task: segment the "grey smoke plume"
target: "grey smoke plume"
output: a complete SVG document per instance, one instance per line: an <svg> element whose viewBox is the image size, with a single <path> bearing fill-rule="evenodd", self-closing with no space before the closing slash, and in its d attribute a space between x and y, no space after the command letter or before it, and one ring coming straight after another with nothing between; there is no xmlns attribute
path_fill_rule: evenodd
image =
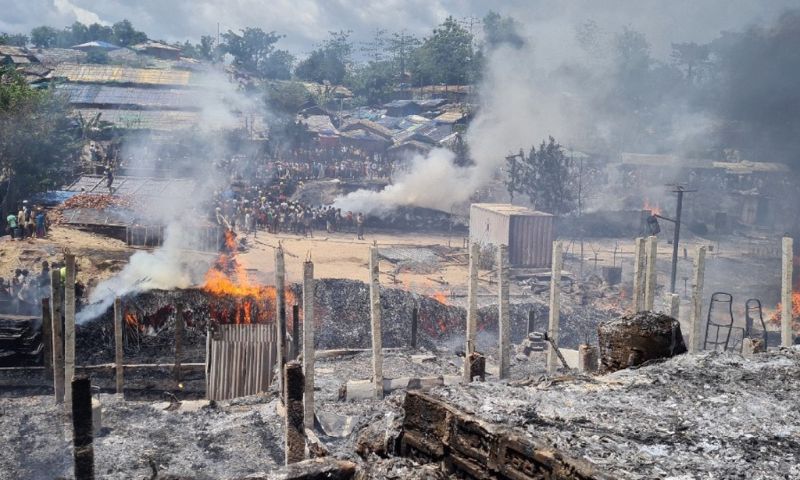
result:
<svg viewBox="0 0 800 480"><path fill-rule="evenodd" d="M520 34L527 40L521 48L502 46L489 52L479 89L477 113L465 136L474 165L462 168L452 164L452 158L436 149L427 158L414 158L411 171L399 176L395 184L380 192L357 191L335 201L337 205L350 210L378 213L401 205L447 209L466 200L478 189L500 176L508 154L532 147L551 135L566 148L613 156L626 152L669 154L698 158L720 149L720 108L707 108L719 96L714 78L705 91L685 79L679 66L671 64L671 43L713 41L724 28L744 28L756 21L774 21L786 3L762 10L734 1L740 8L729 8L731 3L715 2L699 5L694 2L611 2L565 2L551 9L509 7L524 29ZM592 203L592 208L619 207L600 203L615 200L609 195ZM780 22L784 30L799 31L796 20ZM762 83L746 76L754 87L743 90L760 92ZM703 12L703 22L697 22L691 12ZM794 104L796 96L784 96L788 105ZM760 57L767 55L770 49L762 48ZM792 51L788 45L783 45L782 52Z"/></svg>

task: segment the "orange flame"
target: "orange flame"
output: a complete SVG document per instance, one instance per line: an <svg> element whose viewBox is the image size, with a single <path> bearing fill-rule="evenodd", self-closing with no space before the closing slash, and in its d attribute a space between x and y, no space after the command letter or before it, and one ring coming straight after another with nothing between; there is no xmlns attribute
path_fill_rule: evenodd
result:
<svg viewBox="0 0 800 480"><path fill-rule="evenodd" d="M793 330L800 330L800 292L792 292L792 310ZM770 323L776 325L780 325L782 318L782 303L779 302L770 318Z"/></svg>
<svg viewBox="0 0 800 480"><path fill-rule="evenodd" d="M124 317L126 324L131 328L139 330L143 330L145 325L140 324L137 319L133 313L127 312Z"/></svg>
<svg viewBox="0 0 800 480"><path fill-rule="evenodd" d="M255 284L250 281L246 270L236 257L236 242L233 232L225 231L225 251L220 254L213 267L207 272L203 289L211 295L233 297L235 301L234 311L219 309L211 309L211 315L218 321L224 323L232 322L238 324L265 323L274 321L275 314L274 309L277 294L275 287ZM286 305L291 305L294 301L291 291L286 290Z"/></svg>
<svg viewBox="0 0 800 480"><path fill-rule="evenodd" d="M649 199L645 199L644 203L643 210L647 210L651 212L652 215L659 215L662 213L662 209L657 205L653 204L650 203Z"/></svg>
<svg viewBox="0 0 800 480"><path fill-rule="evenodd" d="M447 297L445 293L440 291L438 291L433 294L433 298L437 301L442 304L447 305L449 304L448 301Z"/></svg>

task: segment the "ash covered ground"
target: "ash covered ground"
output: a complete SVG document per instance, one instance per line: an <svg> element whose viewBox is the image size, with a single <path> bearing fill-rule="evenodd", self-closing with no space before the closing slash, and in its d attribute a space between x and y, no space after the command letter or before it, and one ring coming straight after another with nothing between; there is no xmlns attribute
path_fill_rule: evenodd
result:
<svg viewBox="0 0 800 480"><path fill-rule="evenodd" d="M521 380L436 388L432 394L489 422L519 430L566 453L592 462L599 471L621 479L663 479L800 478L800 402L796 394L800 386L800 349L794 348L747 358L726 354L682 355L666 361L598 377L544 377L536 373L513 375ZM261 472L272 472L282 464L283 419L277 414L274 392L215 404L204 401L179 403L123 401L115 396L102 395L104 431L95 441L97 479L160 478L172 475L188 478L240 478ZM333 457L357 462L366 478L442 478L437 470L400 458L359 457L356 452L366 433L395 436L403 415L403 391L394 392L381 401L339 402L339 387L348 380L370 377L370 356L365 354L317 360L317 415L324 427L317 432ZM51 478L71 475L71 427L64 422L51 396L0 399L0 425L10 448L0 449L0 478ZM385 361L385 377L458 374L458 367L451 357L443 356L414 361L409 352L388 352ZM349 428L342 428L349 416Z"/></svg>
<svg viewBox="0 0 800 480"><path fill-rule="evenodd" d="M445 387L435 390L435 395L463 410L491 422L523 430L529 436L546 441L565 453L588 460L613 478L634 479L791 479L800 478L800 399L797 394L800 384L800 347L757 355L753 360L729 354L682 355L663 362L598 377L552 378L521 384L474 383L466 387Z"/></svg>

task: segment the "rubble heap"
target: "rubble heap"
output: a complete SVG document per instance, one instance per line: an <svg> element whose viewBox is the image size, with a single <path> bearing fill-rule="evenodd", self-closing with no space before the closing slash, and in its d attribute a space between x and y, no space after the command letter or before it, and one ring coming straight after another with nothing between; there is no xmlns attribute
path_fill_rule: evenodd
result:
<svg viewBox="0 0 800 480"><path fill-rule="evenodd" d="M589 463L597 474L619 479L684 478L800 478L800 409L795 395L800 385L800 347L760 355L751 360L728 354L681 355L657 364L619 371L605 376L550 379L528 385L520 384L473 383L466 386L442 387L431 392L433 398L496 429L510 429L525 444L549 445L562 457ZM475 436L477 452L496 462L498 451L492 435ZM476 462L476 455L466 457Z"/></svg>

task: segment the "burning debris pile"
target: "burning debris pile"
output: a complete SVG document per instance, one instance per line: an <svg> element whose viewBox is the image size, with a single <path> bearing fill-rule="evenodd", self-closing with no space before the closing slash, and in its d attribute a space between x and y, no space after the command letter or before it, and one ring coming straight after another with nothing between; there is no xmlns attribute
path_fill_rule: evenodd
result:
<svg viewBox="0 0 800 480"><path fill-rule="evenodd" d="M751 360L725 354L683 355L655 365L621 371L601 377L582 377L522 385L473 383L466 387L444 387L433 391L432 396L454 408L491 425L493 429L510 432L525 442L543 442L563 455L589 462L596 471L608 478L631 479L658 478L794 478L800 476L798 464L800 413L793 395L800 386L800 350L794 348L760 355ZM493 435L479 439L480 448L472 449L468 460L479 461L484 451L493 451ZM450 455L447 448L440 455Z"/></svg>

